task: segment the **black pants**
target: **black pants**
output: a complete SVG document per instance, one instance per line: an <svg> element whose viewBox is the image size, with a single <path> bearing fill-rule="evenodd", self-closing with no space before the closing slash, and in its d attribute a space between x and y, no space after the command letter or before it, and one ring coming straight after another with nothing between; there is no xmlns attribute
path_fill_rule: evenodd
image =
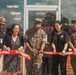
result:
<svg viewBox="0 0 76 75"><path fill-rule="evenodd" d="M60 63L60 75L66 75L66 68L67 56L55 55L53 55L52 60L52 75L59 75L59 72L58 69Z"/></svg>
<svg viewBox="0 0 76 75"><path fill-rule="evenodd" d="M48 74L49 73L49 69L50 65L49 62L49 58L47 57L43 57L43 74L47 73Z"/></svg>

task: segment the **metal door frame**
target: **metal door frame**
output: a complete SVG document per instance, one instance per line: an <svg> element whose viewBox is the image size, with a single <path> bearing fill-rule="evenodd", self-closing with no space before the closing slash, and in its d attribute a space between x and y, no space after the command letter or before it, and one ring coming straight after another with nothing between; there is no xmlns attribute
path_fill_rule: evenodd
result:
<svg viewBox="0 0 76 75"><path fill-rule="evenodd" d="M29 23L28 19L29 21L28 15L29 17L29 11L56 11L56 20L61 20L61 0L56 1L58 2L57 5L27 5L27 0L24 0L24 35L25 33L28 28L28 21ZM23 75L25 75L25 58L23 58Z"/></svg>

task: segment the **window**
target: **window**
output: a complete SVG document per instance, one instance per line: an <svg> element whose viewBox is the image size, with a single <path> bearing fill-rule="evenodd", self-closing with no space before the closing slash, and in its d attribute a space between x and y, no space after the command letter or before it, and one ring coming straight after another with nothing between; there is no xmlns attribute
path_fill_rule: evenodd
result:
<svg viewBox="0 0 76 75"><path fill-rule="evenodd" d="M23 11L24 13L24 0L12 0L14 1L10 0L5 1L7 0L0 0L0 16L4 16L6 19L7 20L6 25L9 27L11 24L16 23L20 24L23 29L23 23L24 15Z"/></svg>
<svg viewBox="0 0 76 75"><path fill-rule="evenodd" d="M27 5L57 5L57 1L59 0L27 0Z"/></svg>

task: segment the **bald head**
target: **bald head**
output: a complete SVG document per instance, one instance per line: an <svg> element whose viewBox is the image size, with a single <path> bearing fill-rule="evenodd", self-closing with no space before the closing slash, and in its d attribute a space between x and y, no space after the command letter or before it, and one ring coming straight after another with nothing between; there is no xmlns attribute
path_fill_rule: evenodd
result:
<svg viewBox="0 0 76 75"><path fill-rule="evenodd" d="M0 17L0 24L5 24L6 23L6 19L4 17Z"/></svg>
<svg viewBox="0 0 76 75"><path fill-rule="evenodd" d="M6 19L4 17L0 17L0 29L3 29L6 22Z"/></svg>

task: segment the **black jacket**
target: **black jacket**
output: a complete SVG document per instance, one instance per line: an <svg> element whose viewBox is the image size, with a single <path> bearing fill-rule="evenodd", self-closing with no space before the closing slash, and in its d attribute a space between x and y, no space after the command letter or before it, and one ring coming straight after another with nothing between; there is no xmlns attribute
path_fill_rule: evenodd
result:
<svg viewBox="0 0 76 75"><path fill-rule="evenodd" d="M6 35L3 42L3 45L6 45L7 47L11 47L11 40L12 36L8 35ZM19 36L20 42L20 46L24 46L24 41L23 36Z"/></svg>

